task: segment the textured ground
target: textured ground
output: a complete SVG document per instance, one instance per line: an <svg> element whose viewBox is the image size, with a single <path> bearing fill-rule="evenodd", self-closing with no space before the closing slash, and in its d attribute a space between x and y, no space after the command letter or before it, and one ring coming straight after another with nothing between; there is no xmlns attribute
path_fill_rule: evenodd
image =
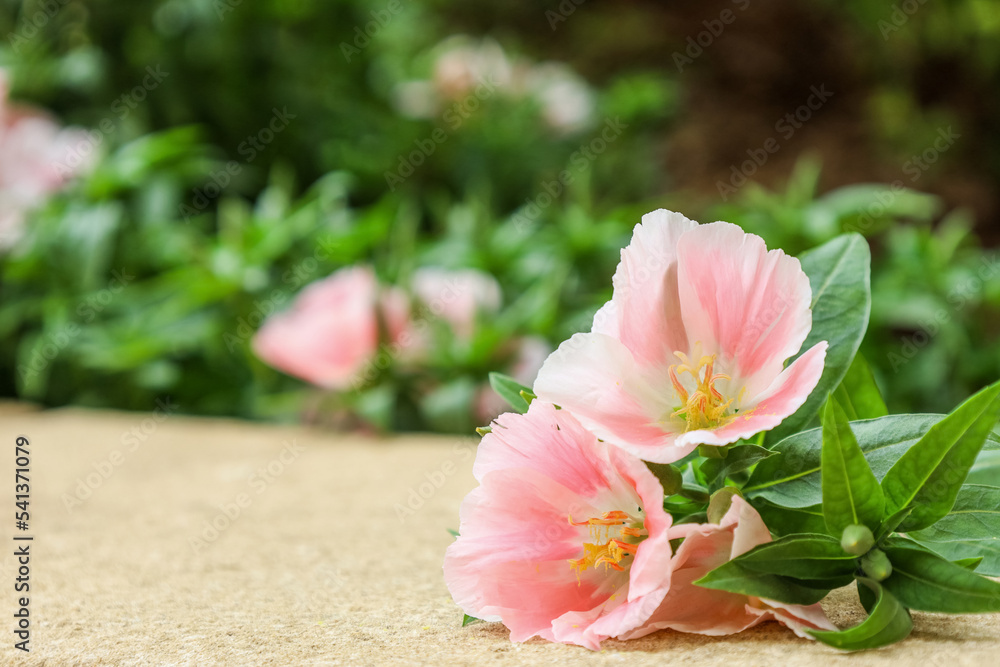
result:
<svg viewBox="0 0 1000 667"><path fill-rule="evenodd" d="M1 664L95 665L100 664L258 665L488 664L771 665L919 664L923 667L1000 664L1000 615L957 617L915 613L916 631L907 642L892 648L846 657L770 624L724 639L664 632L630 643L609 642L601 653L536 641L515 646L498 624L458 628L460 616L442 582L440 565L462 496L472 487L471 466L476 441L433 437L406 437L372 440L302 429L170 416L65 410L40 412L15 404L0 405L0 442L7 443L0 461L0 499L11 508L0 535L7 546L0 551L0 613L9 620L14 611L13 502L14 439L22 433L31 439L31 642L30 658L13 648L12 621L6 621L0 651ZM834 621L844 626L861 618L854 595L842 591L825 605Z"/></svg>

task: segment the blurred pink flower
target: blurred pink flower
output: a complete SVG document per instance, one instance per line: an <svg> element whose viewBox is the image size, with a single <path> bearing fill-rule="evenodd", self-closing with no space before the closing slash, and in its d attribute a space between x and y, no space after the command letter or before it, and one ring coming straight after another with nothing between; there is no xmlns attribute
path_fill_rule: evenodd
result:
<svg viewBox="0 0 1000 667"><path fill-rule="evenodd" d="M63 129L41 110L11 105L8 99L8 82L6 74L0 69L0 248L11 246L21 237L26 214L43 203L53 193L65 185L69 179L89 166L92 159L78 155L74 148L88 140L86 132L78 129Z"/></svg>
<svg viewBox="0 0 1000 667"><path fill-rule="evenodd" d="M257 333L253 341L253 349L258 356L273 367L327 389L348 389L377 354L380 341L380 316L387 331L389 340L394 341L406 330L409 317L408 300L397 290L380 290L374 271L368 266L356 266L339 270L327 278L310 284L297 297L289 310L272 316Z"/></svg>
<svg viewBox="0 0 1000 667"><path fill-rule="evenodd" d="M623 639L640 637L662 629L716 636L736 633L768 620L779 621L801 637L810 638L805 629L836 630L818 603L810 606L793 605L701 587L692 583L713 569L761 544L771 542L771 536L757 511L739 496L735 496L729 510L719 524L679 524L669 530L670 540L684 538L671 562L672 573L670 590L658 608L644 624L624 634Z"/></svg>
<svg viewBox="0 0 1000 667"><path fill-rule="evenodd" d="M450 99L459 99L473 92L477 86L485 83L493 87L509 87L514 79L514 66L508 58L504 50L496 41L487 38L476 42L464 36L454 36L444 41L437 47L439 54L434 64L433 79L434 86L441 96Z"/></svg>
<svg viewBox="0 0 1000 667"><path fill-rule="evenodd" d="M660 604L669 587L671 551L667 535L672 519L662 510L663 492L660 484L643 463L618 448L607 446L580 425L568 412L535 400L526 414L506 414L497 419L479 447L473 474L481 484L466 497L461 508L460 536L447 550L444 566L445 581L454 599L467 614L486 620L503 622L510 630L511 641L523 641L537 635L552 641L581 645L596 650L605 638L619 636L641 626Z"/></svg>
<svg viewBox="0 0 1000 667"><path fill-rule="evenodd" d="M496 95L514 101L532 100L539 106L546 125L561 133L571 133L584 129L592 123L595 106L595 95L586 81L566 64L555 62L535 64L524 58L510 57L499 43L491 39L475 40L463 35L455 35L444 40L434 48L435 57L431 79L399 82L392 91L394 105L404 115L413 118L431 118L441 113L445 105L476 96L481 100Z"/></svg>
<svg viewBox="0 0 1000 667"><path fill-rule="evenodd" d="M784 362L799 350L811 328L811 286L798 261L779 250L767 251L762 239L726 222L699 225L679 214L660 209L642 217L614 275L614 296L595 316L592 332L573 335L558 348L542 367L533 389L540 399L566 408L601 438L621 446L645 460L667 463L680 459L701 444L724 445L774 427L802 405L822 374L827 342L818 343L785 369Z"/></svg>
<svg viewBox="0 0 1000 667"><path fill-rule="evenodd" d="M425 267L415 271L412 280L412 288L415 296L429 308L431 314L444 320L450 324L457 338L467 340L473 336L477 318L482 314L491 314L497 312L501 305L502 295L500 286L490 274L473 269L450 270L433 267Z"/></svg>
<svg viewBox="0 0 1000 667"><path fill-rule="evenodd" d="M531 69L527 76L526 85L531 94L541 106L543 117L549 126L563 133L570 133L582 130L592 123L595 105L594 94L586 81L568 66L562 63L550 62L540 64Z"/></svg>

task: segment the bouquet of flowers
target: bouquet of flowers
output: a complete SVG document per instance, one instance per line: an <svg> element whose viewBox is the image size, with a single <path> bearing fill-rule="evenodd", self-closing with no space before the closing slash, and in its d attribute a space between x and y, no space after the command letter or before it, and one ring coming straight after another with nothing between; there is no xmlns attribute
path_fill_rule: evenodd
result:
<svg viewBox="0 0 1000 667"><path fill-rule="evenodd" d="M994 428L1000 415L1000 382L984 388L947 415L889 413L859 348L867 327L871 303L869 247L862 236L847 233L794 259L728 222L699 225L677 213L659 210L642 217L613 277L613 298L595 314L592 330L567 339L545 362L531 390L495 373L492 387L516 409L484 428L473 472L480 485L462 503L459 531L444 560L445 583L469 621L502 621L515 642L535 637L597 649L606 638L630 639L664 629L715 635L736 633L766 620L777 620L797 634L846 650L873 648L905 639L912 629L911 610L952 613L1000 612L1000 584L981 575L1000 576L1000 438ZM840 630L827 619L819 603L832 589L855 584L868 618L854 628Z"/></svg>

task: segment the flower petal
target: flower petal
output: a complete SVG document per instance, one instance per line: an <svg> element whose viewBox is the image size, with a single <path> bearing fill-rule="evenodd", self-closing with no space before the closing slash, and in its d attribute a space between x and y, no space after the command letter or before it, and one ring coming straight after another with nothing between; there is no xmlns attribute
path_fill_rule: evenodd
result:
<svg viewBox="0 0 1000 667"><path fill-rule="evenodd" d="M723 367L733 380L733 385L746 386L750 395L760 393L781 370L784 362L799 350L811 327L811 288L798 260L779 250L767 251L764 240L729 223L718 222L699 226L680 237L677 248L681 309L689 341L702 344L704 354L718 354Z"/></svg>
<svg viewBox="0 0 1000 667"><path fill-rule="evenodd" d="M747 402L748 410L735 416L728 424L711 431L700 430L684 433L677 438L677 446L683 448L699 443L719 446L732 443L741 438L747 438L757 433L772 429L797 410L807 399L823 372L827 343L822 341L811 348L780 373L763 393Z"/></svg>
<svg viewBox="0 0 1000 667"><path fill-rule="evenodd" d="M672 447L676 435L665 430L666 426L658 422L659 417L673 411L668 401L673 397L665 391L657 391L640 370L630 351L619 341L601 333L579 333L563 343L545 362L534 385L534 391L541 400L559 405L573 413L576 418L599 437L621 447L644 460L668 463L680 459L696 447Z"/></svg>
<svg viewBox="0 0 1000 667"><path fill-rule="evenodd" d="M678 285L678 244L683 235L698 227L697 223L678 213L660 209L643 216L641 224L635 226L631 243L621 252L621 259L613 279L614 291L612 300L616 306L618 336L639 363L662 364L672 359L674 351L688 349L688 341L682 321ZM611 334L612 329L601 327L600 331Z"/></svg>

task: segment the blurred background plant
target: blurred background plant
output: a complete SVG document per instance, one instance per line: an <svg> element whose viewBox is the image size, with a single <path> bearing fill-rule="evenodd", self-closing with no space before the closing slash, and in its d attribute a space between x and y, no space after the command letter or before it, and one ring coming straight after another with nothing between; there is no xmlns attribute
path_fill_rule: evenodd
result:
<svg viewBox="0 0 1000 667"><path fill-rule="evenodd" d="M864 233L874 250L872 326L863 348L893 411L944 411L1000 374L1000 264L994 248L1000 236L1000 91L993 85L1000 67L1000 14L984 0L879 5L857 1L660 3L486 1L472 5L444 0L245 2L238 0L169 0L130 4L99 0L0 0L1 62L20 110L5 112L0 148L0 199L5 207L0 259L0 395L45 403L151 410L157 397L168 396L185 412L267 419L322 418L340 426L467 431L503 407L483 389L488 370L505 370L527 383L546 351L588 324L596 308L610 297L610 277L639 215L662 205L701 220L728 219L794 255L846 230ZM373 294L392 294L405 322L422 324L411 355L393 336L381 297L370 302L376 338L361 345L361 380L346 386L324 381L253 343L264 321L299 305L301 291L349 266L371 271ZM48 145L44 166L57 175L41 196L15 208L3 193L27 167L18 145ZM25 105L49 110L68 131L50 123L42 139L17 130ZM459 320L444 307L465 303Z"/></svg>

